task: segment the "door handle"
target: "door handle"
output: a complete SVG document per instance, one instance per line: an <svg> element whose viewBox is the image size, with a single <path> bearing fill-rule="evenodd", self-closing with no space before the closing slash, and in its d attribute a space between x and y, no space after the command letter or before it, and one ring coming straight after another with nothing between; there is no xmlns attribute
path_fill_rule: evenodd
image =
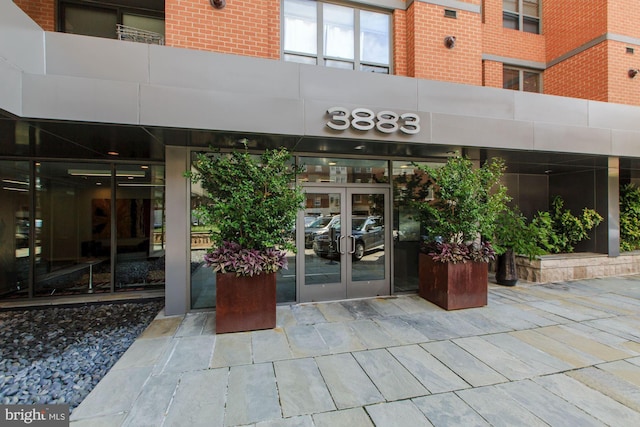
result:
<svg viewBox="0 0 640 427"><path fill-rule="evenodd" d="M342 250L343 246L342 241L346 236L343 235L339 237L338 242L338 252L342 255L344 255L346 253Z"/></svg>
<svg viewBox="0 0 640 427"><path fill-rule="evenodd" d="M351 239L352 239L352 247L351 245L352 250L348 252L350 253L349 254L355 254L356 238L352 235L347 236Z"/></svg>

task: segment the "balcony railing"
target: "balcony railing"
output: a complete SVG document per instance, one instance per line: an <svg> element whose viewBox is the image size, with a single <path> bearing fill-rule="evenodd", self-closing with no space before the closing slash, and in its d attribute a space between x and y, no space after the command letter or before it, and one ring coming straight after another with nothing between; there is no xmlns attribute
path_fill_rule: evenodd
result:
<svg viewBox="0 0 640 427"><path fill-rule="evenodd" d="M119 40L130 41L142 43L164 45L164 37L162 34L150 31L135 28L119 24L117 24L117 36Z"/></svg>

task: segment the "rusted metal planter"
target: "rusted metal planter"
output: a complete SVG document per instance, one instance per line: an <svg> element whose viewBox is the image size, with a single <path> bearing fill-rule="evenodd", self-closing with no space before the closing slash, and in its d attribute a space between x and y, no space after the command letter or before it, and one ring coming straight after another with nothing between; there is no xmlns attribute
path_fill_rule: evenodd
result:
<svg viewBox="0 0 640 427"><path fill-rule="evenodd" d="M452 310L477 307L487 306L488 284L488 264L477 262L456 263L458 264L436 262L428 255L420 253L419 264L419 296L447 310Z"/></svg>
<svg viewBox="0 0 640 427"><path fill-rule="evenodd" d="M251 277L245 276L237 276L233 273L217 273L216 278L216 333L224 333L268 329L275 328L276 324L276 273L270 273Z"/></svg>

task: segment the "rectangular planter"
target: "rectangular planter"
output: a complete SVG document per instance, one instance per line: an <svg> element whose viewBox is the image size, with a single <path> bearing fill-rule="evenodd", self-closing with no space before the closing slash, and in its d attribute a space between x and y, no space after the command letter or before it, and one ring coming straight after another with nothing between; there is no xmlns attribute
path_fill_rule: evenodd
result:
<svg viewBox="0 0 640 427"><path fill-rule="evenodd" d="M233 273L217 273L216 278L217 285L216 306L216 333L222 333L246 331L275 328L276 324L276 273L270 273L251 277L243 276L237 276Z"/></svg>
<svg viewBox="0 0 640 427"><path fill-rule="evenodd" d="M488 264L476 262L456 263L458 264L436 262L428 255L420 253L419 264L419 296L447 310L452 310L477 307L487 306L488 284Z"/></svg>

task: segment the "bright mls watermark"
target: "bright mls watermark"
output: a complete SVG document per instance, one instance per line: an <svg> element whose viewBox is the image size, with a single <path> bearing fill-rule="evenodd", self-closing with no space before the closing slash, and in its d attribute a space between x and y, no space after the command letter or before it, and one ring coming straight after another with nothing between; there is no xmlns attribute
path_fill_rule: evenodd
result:
<svg viewBox="0 0 640 427"><path fill-rule="evenodd" d="M69 405L0 405L0 427L26 426L47 427L69 427Z"/></svg>

